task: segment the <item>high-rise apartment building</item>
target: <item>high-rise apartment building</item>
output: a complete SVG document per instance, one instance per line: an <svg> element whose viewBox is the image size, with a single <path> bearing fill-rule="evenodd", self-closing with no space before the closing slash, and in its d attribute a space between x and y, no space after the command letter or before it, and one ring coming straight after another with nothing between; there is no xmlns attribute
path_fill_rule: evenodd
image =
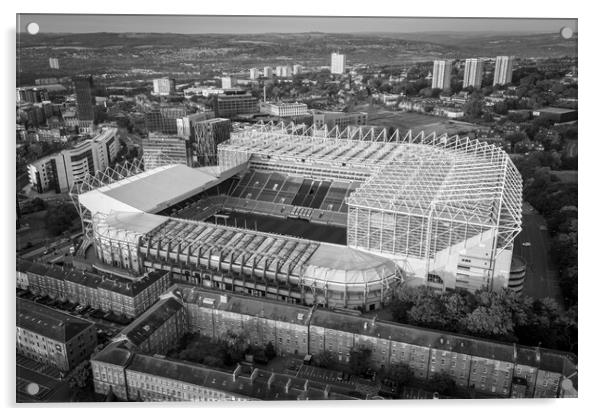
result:
<svg viewBox="0 0 602 416"><path fill-rule="evenodd" d="M266 78L271 78L273 73L273 71L271 67L267 67L266 65L263 70L263 76Z"/></svg>
<svg viewBox="0 0 602 416"><path fill-rule="evenodd" d="M290 77L292 73L291 67L289 66L277 66L276 69L276 76L279 77Z"/></svg>
<svg viewBox="0 0 602 416"><path fill-rule="evenodd" d="M60 69L59 61L58 58L49 58L49 65L51 69Z"/></svg>
<svg viewBox="0 0 602 416"><path fill-rule="evenodd" d="M93 123L95 118L94 103L94 98L92 92L93 84L93 80L91 76L87 77L78 77L74 79L74 85L79 123L80 127L90 127Z"/></svg>
<svg viewBox="0 0 602 416"><path fill-rule="evenodd" d="M175 80L168 78L162 78L158 79L153 79L153 95L162 96L168 96L173 94L175 90Z"/></svg>
<svg viewBox="0 0 602 416"><path fill-rule="evenodd" d="M249 71L249 78L252 80L258 79L260 75L260 73L259 69L255 68L251 68Z"/></svg>
<svg viewBox="0 0 602 416"><path fill-rule="evenodd" d="M303 69L303 67L301 65L297 64L293 66L293 75L297 75L301 73Z"/></svg>
<svg viewBox="0 0 602 416"><path fill-rule="evenodd" d="M74 184L83 181L87 174L93 175L98 171L104 171L115 158L119 149L119 143L117 137L117 128L105 128L96 137L84 141L72 148L64 150L59 153L40 159L28 165L29 180L35 190L40 193L53 190L58 193L69 191Z"/></svg>
<svg viewBox="0 0 602 416"><path fill-rule="evenodd" d="M494 75L493 85L506 85L512 81L512 70L514 58L513 56L497 56L496 61Z"/></svg>
<svg viewBox="0 0 602 416"><path fill-rule="evenodd" d="M477 89L481 88L482 81L483 67L483 60L479 58L470 58L466 59L464 71L463 88L472 87Z"/></svg>
<svg viewBox="0 0 602 416"><path fill-rule="evenodd" d="M442 90L450 88L451 76L451 67L452 63L448 60L435 60L433 64L432 87L433 89L437 88Z"/></svg>
<svg viewBox="0 0 602 416"><path fill-rule="evenodd" d="M334 74L344 74L345 72L346 60L346 55L337 53L336 52L331 54L331 73Z"/></svg>
<svg viewBox="0 0 602 416"><path fill-rule="evenodd" d="M145 170L150 170L161 166L173 164L182 164L191 166L192 164L190 144L189 140L178 137L162 135L151 133L148 138L143 140L142 144L143 154L143 158Z"/></svg>

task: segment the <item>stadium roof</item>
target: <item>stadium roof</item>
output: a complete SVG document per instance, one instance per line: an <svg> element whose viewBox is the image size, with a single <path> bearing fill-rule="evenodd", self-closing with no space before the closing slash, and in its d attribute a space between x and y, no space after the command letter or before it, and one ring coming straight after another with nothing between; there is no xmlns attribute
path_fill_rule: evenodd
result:
<svg viewBox="0 0 602 416"><path fill-rule="evenodd" d="M222 180L208 173L182 165L166 165L126 178L79 195L79 202L93 213L99 212L122 211L155 213L217 184Z"/></svg>
<svg viewBox="0 0 602 416"><path fill-rule="evenodd" d="M404 137L397 130L391 135L387 130L364 126L350 126L343 130L289 125L260 125L234 134L230 140L219 145L220 160L238 162L243 154L252 158L276 160L314 167L328 165L333 177L350 171L368 176L363 184L348 197L347 205L411 216L418 216L459 223L471 227L497 228L501 236L499 247L506 247L520 231L522 212L522 180L520 174L506 153L498 147L465 137L418 133L414 135L409 131Z"/></svg>
<svg viewBox="0 0 602 416"><path fill-rule="evenodd" d="M383 280L388 278L396 273L396 267L394 262L388 259L372 254L347 247L338 245L322 243L308 260L304 272L304 280L312 279L324 281L329 283L352 284L364 284Z"/></svg>

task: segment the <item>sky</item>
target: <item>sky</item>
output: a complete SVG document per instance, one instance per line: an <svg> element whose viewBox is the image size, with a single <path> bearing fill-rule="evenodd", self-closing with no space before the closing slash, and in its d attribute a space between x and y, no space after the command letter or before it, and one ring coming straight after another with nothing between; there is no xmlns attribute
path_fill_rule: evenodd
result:
<svg viewBox="0 0 602 416"><path fill-rule="evenodd" d="M18 18L18 30L24 31L28 23L35 22L39 24L41 33L83 33L106 32L151 32L193 34L210 33L299 33L311 31L337 33L368 32L387 32L410 33L440 31L475 32L489 31L494 32L521 32L558 33L562 27L567 26L577 33L577 20L573 19L459 18L397 18L385 17L381 18L369 17L305 17L293 16L289 17L237 16L197 16L175 15L110 15L20 14Z"/></svg>

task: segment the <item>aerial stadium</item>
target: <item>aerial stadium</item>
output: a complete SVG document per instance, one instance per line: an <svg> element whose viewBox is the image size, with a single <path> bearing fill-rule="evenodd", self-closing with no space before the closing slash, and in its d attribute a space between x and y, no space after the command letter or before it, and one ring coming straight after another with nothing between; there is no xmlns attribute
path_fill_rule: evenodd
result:
<svg viewBox="0 0 602 416"><path fill-rule="evenodd" d="M159 269L170 271L174 279L216 289L250 294L295 303L365 310L380 309L402 285L424 284L438 289L497 290L508 287L514 239L521 229L522 180L506 152L486 143L457 136L415 134L363 126L350 126L344 129L282 124L260 124L232 134L230 139L218 146L218 165L198 168L165 162L164 166L144 171L138 163L98 174L73 187L72 194L97 261L135 273Z"/></svg>

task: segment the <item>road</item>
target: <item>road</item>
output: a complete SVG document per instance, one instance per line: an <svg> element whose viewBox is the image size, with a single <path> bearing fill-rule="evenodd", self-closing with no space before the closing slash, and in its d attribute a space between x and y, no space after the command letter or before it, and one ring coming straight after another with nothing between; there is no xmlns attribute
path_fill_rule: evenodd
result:
<svg viewBox="0 0 602 416"><path fill-rule="evenodd" d="M527 263L527 272L523 290L523 294L536 298L552 297L562 304L562 298L558 282L558 273L551 257L550 249L551 243L544 218L532 209L527 208L523 212L523 229L516 239L514 246L514 254L523 258ZM530 246L523 246L526 242L530 243Z"/></svg>

